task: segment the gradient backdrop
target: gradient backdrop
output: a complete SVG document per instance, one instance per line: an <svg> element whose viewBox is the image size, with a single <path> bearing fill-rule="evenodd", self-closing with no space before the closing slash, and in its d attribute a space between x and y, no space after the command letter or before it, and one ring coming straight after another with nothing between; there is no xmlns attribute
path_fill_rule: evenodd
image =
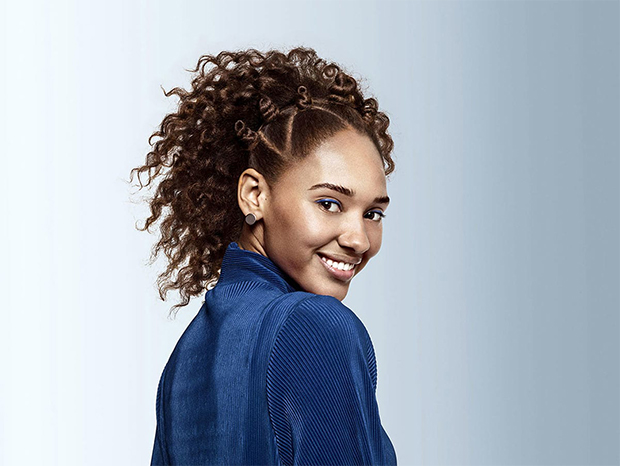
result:
<svg viewBox="0 0 620 466"><path fill-rule="evenodd" d="M387 186L393 201L386 213L383 248L354 283L345 303L361 317L373 339L378 361L378 400L383 423L394 444L400 465L616 465L620 463L619 396L619 3L615 1L313 1L38 1L2 3L1 81L2 123L0 315L0 465L137 465L149 462L154 433L156 387L163 367L181 332L199 309L203 296L197 298L172 321L165 318L177 295L160 302L154 284L161 262L149 269L145 264L155 237L133 229L134 222L145 218L147 210L130 202L129 169L144 162L148 137L177 100L164 97L160 87L189 86L189 72L201 54L248 47L263 49L307 45L355 74L391 118L397 168Z"/></svg>

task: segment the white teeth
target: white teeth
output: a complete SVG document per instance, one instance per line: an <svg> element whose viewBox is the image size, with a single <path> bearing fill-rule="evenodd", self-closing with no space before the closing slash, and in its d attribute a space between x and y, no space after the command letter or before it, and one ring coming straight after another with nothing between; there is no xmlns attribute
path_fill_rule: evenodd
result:
<svg viewBox="0 0 620 466"><path fill-rule="evenodd" d="M342 262L336 262L326 258L324 256L320 256L323 261L334 268L341 270L351 270L354 266L354 264L350 264Z"/></svg>

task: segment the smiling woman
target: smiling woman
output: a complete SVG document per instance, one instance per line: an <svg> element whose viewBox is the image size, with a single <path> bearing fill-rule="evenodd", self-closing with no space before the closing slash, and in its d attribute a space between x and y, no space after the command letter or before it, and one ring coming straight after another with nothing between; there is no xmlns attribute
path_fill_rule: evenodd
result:
<svg viewBox="0 0 620 466"><path fill-rule="evenodd" d="M148 184L161 177L144 230L166 213L153 256L163 250L171 261L159 280L161 296L169 289L179 288L185 306L191 297L206 291L204 303L177 343L162 373L156 399L157 424L151 464L397 464L394 448L380 421L376 397L377 372L373 344L363 324L343 302L352 280L380 250L387 203L386 178L393 171L392 140L387 131L390 119L377 109L377 100L363 97L355 80L336 65L320 59L312 49L298 47L285 54L274 50L264 54L255 50L205 55L198 62L190 91L176 88L165 95L176 94L180 99L178 112L165 117L154 137L159 137L145 164L131 172L148 172Z"/></svg>

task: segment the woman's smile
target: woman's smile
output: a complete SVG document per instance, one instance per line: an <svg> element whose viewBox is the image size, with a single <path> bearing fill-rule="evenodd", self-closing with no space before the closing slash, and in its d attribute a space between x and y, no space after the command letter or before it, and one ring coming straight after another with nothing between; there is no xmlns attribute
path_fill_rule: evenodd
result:
<svg viewBox="0 0 620 466"><path fill-rule="evenodd" d="M355 273L355 264L348 263L344 262L335 262L317 253L317 256L326 270L327 270L329 274L339 280L346 282L352 279Z"/></svg>

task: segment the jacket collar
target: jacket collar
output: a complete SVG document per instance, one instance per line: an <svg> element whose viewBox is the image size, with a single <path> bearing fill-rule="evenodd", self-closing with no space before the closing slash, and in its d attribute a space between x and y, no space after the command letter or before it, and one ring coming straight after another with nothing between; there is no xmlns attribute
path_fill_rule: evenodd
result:
<svg viewBox="0 0 620 466"><path fill-rule="evenodd" d="M236 242L231 242L227 247L222 262L220 276L216 286L229 284L237 282L260 281L268 283L286 293L296 291L302 291L302 288L270 259L256 252L242 249Z"/></svg>

